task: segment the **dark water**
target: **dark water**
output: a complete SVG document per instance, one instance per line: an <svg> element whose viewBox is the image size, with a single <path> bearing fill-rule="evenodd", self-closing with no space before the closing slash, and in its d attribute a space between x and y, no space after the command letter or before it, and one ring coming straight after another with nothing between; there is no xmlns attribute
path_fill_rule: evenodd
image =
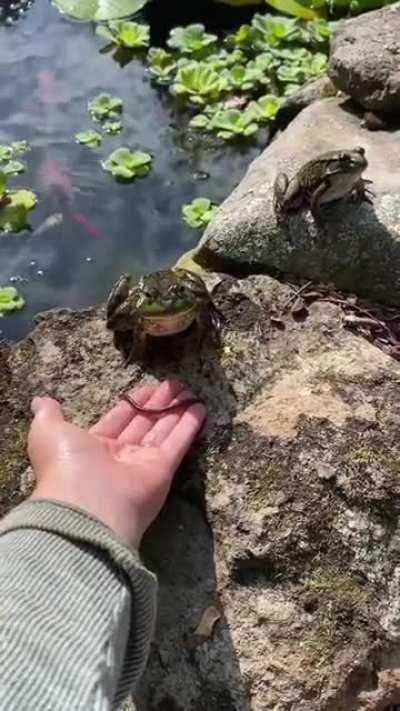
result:
<svg viewBox="0 0 400 711"><path fill-rule="evenodd" d="M172 265L181 254L194 246L201 234L189 228L181 221L181 206L200 194L221 202L239 181L251 160L259 153L261 146L234 147L223 145L205 145L196 137L190 139L183 129L186 121L176 111L173 101L165 92L154 88L143 65L137 59L121 69L110 54L98 53L104 42L95 35L93 25L70 22L64 18L45 0L36 0L32 7L11 27L0 26L0 144L28 138L33 151L25 156L28 168L25 174L13 180L11 184L34 188L41 201L32 214L31 224L34 229L53 213L62 212L65 217L62 224L38 236L26 231L13 235L0 235L0 285L7 285L11 279L24 295L28 305L23 311L0 320L2 337L19 338L29 330L35 313L55 306L81 308L103 301L115 279L125 270L137 274ZM92 150L75 144L74 133L94 126L87 112L87 100L101 91L113 92L124 100L123 131L119 136L107 137L99 149ZM117 184L100 166L100 160L121 144L142 149L154 155L153 169L148 177L128 185ZM58 190L42 183L40 166L49 159L57 162L70 180L74 190L74 203L72 208ZM38 87L38 73L51 72L59 83L51 103L43 103ZM70 218L74 209L89 218L101 233L102 237L93 237ZM209 179L201 182L193 177L196 172L209 172Z"/></svg>

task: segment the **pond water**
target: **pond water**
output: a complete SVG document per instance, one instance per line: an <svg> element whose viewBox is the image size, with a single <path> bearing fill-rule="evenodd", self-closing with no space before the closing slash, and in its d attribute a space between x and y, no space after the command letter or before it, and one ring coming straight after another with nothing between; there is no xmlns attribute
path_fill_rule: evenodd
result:
<svg viewBox="0 0 400 711"><path fill-rule="evenodd" d="M115 279L126 270L138 274L173 265L178 257L197 243L200 233L187 227L181 219L181 206L198 195L221 202L241 179L249 163L262 150L260 143L237 147L203 142L185 130L186 120L177 110L167 92L154 87L143 64L137 59L121 68L111 55L99 53L104 43L96 34L91 24L67 21L47 0L37 0L13 26L0 26L0 143L5 144L14 140L29 139L33 150L24 157L28 170L12 181L12 185L33 188L41 201L32 214L32 231L0 236L0 285L15 284L25 296L27 304L25 310L0 320L1 337L13 339L22 337L31 327L34 314L53 307L81 308L104 301ZM75 143L75 133L94 127L87 111L87 101L103 90L121 97L124 102L123 131L120 135L106 138L100 148L93 150ZM118 184L102 169L99 161L121 145L142 149L154 155L153 168L148 177L127 185ZM63 222L47 230L36 230L47 218L62 212ZM78 212L85 218L78 223L72 216ZM201 173L208 174L208 179L198 180Z"/></svg>

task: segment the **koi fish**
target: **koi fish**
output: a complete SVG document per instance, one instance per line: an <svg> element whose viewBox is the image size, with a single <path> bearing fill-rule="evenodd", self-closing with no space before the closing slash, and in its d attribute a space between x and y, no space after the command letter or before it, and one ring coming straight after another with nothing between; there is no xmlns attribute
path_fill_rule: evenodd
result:
<svg viewBox="0 0 400 711"><path fill-rule="evenodd" d="M62 213L54 213L46 218L34 231L34 236L38 236L41 235L49 230L54 228L62 224L64 217Z"/></svg>
<svg viewBox="0 0 400 711"><path fill-rule="evenodd" d="M38 87L38 97L41 104L46 105L54 105L67 102L65 84L59 80L57 80L51 72L46 70L38 72L36 76Z"/></svg>

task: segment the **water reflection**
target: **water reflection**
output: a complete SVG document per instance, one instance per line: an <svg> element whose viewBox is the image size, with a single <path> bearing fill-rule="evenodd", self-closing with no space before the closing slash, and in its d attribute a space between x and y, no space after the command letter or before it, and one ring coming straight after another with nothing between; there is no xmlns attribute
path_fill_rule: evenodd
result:
<svg viewBox="0 0 400 711"><path fill-rule="evenodd" d="M32 187L41 199L32 216L32 232L0 236L0 285L6 285L13 276L23 278L21 287L27 302L26 310L1 321L0 328L8 338L22 337L30 327L34 314L41 310L57 306L83 307L103 301L115 279L125 270L137 274L172 265L181 253L193 247L201 235L181 222L181 207L185 203L202 194L220 203L240 180L249 162L261 149L255 145L244 151L189 137L183 128L186 122L175 109L173 99L166 93L154 88L143 64L135 59L121 69L110 54L100 52L104 43L90 24L68 22L50 3L34 3L22 22L10 27L0 27L0 144L23 139L31 140L32 150L26 157L27 172L12 181L14 186ZM94 126L87 112L87 101L101 91L113 93L124 99L123 132L118 136L106 136L100 148L92 150L75 143L75 133ZM117 184L101 167L100 162L121 144L152 153L154 165L148 177L128 185ZM63 215L62 221L36 235L34 229L59 212ZM195 175L210 176L203 180L195 179Z"/></svg>

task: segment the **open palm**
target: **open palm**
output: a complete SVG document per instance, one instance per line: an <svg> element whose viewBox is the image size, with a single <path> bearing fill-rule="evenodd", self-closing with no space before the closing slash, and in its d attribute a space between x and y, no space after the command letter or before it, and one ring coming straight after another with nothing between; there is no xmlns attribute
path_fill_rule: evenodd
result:
<svg viewBox="0 0 400 711"><path fill-rule="evenodd" d="M129 544L138 546L143 534L163 506L176 470L200 429L206 414L204 405L197 403L158 415L136 411L128 402L122 400L88 430L79 427L65 421L59 403L51 398L35 398L31 406L35 415L29 434L28 449L37 484L31 497L59 500L85 510L104 522ZM144 386L132 392L135 402L153 408L162 408L191 398L192 394L176 381L166 381L157 386Z"/></svg>

